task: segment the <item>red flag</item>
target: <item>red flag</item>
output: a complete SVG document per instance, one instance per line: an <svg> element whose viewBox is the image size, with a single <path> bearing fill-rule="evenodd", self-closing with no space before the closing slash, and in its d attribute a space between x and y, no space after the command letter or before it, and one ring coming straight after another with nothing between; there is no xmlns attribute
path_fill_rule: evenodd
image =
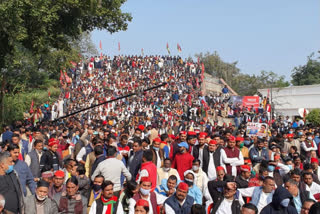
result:
<svg viewBox="0 0 320 214"><path fill-rule="evenodd" d="M32 100L30 108L30 111L29 111L31 115L34 111L33 112L34 101Z"/></svg>
<svg viewBox="0 0 320 214"><path fill-rule="evenodd" d="M200 65L200 57L198 57L198 65Z"/></svg>
<svg viewBox="0 0 320 214"><path fill-rule="evenodd" d="M169 46L167 41L167 43L166 48L168 52L169 56L170 55L170 51Z"/></svg>
<svg viewBox="0 0 320 214"><path fill-rule="evenodd" d="M201 66L202 71L201 74L201 80L203 83L204 75L204 69L205 71L204 63L202 63Z"/></svg>
<svg viewBox="0 0 320 214"><path fill-rule="evenodd" d="M48 92L48 97L52 96L51 95L51 92L49 90Z"/></svg>
<svg viewBox="0 0 320 214"><path fill-rule="evenodd" d="M120 53L120 42L118 42L118 50Z"/></svg>
<svg viewBox="0 0 320 214"><path fill-rule="evenodd" d="M102 50L102 44L101 39L99 45L100 50Z"/></svg>
<svg viewBox="0 0 320 214"><path fill-rule="evenodd" d="M177 48L178 52L181 52L182 51L181 47L177 42Z"/></svg>

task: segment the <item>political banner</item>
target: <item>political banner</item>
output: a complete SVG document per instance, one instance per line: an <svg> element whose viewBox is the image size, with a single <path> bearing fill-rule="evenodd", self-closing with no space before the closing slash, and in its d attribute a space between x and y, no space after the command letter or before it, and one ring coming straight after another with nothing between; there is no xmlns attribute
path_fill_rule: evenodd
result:
<svg viewBox="0 0 320 214"><path fill-rule="evenodd" d="M252 137L250 136L255 136L266 137L268 132L268 125L265 123L254 123L251 122L247 123L247 130L246 135Z"/></svg>
<svg viewBox="0 0 320 214"><path fill-rule="evenodd" d="M245 107L248 107L250 110L253 105L256 110L259 106L259 97L257 96L244 96L242 101L242 105Z"/></svg>

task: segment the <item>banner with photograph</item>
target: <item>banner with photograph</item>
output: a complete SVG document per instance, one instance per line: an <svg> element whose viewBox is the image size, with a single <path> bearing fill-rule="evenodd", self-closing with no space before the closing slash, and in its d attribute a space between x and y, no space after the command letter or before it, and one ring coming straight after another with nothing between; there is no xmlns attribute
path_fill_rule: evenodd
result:
<svg viewBox="0 0 320 214"><path fill-rule="evenodd" d="M251 122L247 123L247 130L246 135L252 137L250 136L255 136L266 137L268 133L268 125L265 123L254 123Z"/></svg>

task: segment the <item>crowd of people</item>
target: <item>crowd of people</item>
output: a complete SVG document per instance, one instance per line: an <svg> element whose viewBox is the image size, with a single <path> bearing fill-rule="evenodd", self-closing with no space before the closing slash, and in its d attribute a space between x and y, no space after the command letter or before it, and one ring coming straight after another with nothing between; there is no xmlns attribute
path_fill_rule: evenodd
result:
<svg viewBox="0 0 320 214"><path fill-rule="evenodd" d="M136 214L177 213L181 214L200 213L234 214L247 213L259 213L263 214L276 213L316 213L320 211L320 170L319 166L320 148L320 127L305 123L303 119L293 120L281 117L275 118L270 115L268 98L260 97L260 107L246 107L235 105L229 102L230 95L227 85L218 94L205 93L203 79L203 67L200 62L184 61L179 57L163 56L103 56L88 58L60 77L61 87L61 95L57 101L40 106L26 119L4 127L1 137L0 170L0 213L35 213L40 214L71 213ZM246 123L251 122L268 124L269 130L262 136L249 134ZM218 118L228 118L232 123L221 123ZM143 90L163 84L166 84L147 91ZM134 96L125 96L134 92Z"/></svg>

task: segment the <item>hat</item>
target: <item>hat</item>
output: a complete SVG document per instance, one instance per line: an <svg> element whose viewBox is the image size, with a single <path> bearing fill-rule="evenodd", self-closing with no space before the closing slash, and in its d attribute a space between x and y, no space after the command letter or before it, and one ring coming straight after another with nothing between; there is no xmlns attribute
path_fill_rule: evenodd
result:
<svg viewBox="0 0 320 214"><path fill-rule="evenodd" d="M145 182L151 182L152 183L151 179L149 178L151 177L141 177L140 182L140 183Z"/></svg>
<svg viewBox="0 0 320 214"><path fill-rule="evenodd" d="M136 207L137 206L149 207L149 202L143 199L139 199L136 203Z"/></svg>
<svg viewBox="0 0 320 214"><path fill-rule="evenodd" d="M162 142L160 138L156 138L152 141L155 142L160 142L161 143Z"/></svg>
<svg viewBox="0 0 320 214"><path fill-rule="evenodd" d="M39 180L41 181L38 181L37 186L37 188L41 187L45 187L49 188L49 183L43 180Z"/></svg>
<svg viewBox="0 0 320 214"><path fill-rule="evenodd" d="M107 121L104 120L102 123L103 125L107 125Z"/></svg>
<svg viewBox="0 0 320 214"><path fill-rule="evenodd" d="M188 134L190 136L196 136L198 134L196 132L192 131L188 131L187 135Z"/></svg>
<svg viewBox="0 0 320 214"><path fill-rule="evenodd" d="M170 134L169 136L168 134L169 138L170 138L174 140L176 138L175 135Z"/></svg>
<svg viewBox="0 0 320 214"><path fill-rule="evenodd" d="M188 133L185 131L180 131L180 135L186 135Z"/></svg>
<svg viewBox="0 0 320 214"><path fill-rule="evenodd" d="M192 174L195 179L196 177L195 173L191 170L186 170L184 173L184 177L188 174Z"/></svg>
<svg viewBox="0 0 320 214"><path fill-rule="evenodd" d="M200 132L199 134L199 138L205 138L207 135L208 134L204 132Z"/></svg>
<svg viewBox="0 0 320 214"><path fill-rule="evenodd" d="M317 158L311 158L311 163L318 163L319 165L319 162Z"/></svg>
<svg viewBox="0 0 320 214"><path fill-rule="evenodd" d="M242 137L236 137L236 141L244 141L244 138Z"/></svg>
<svg viewBox="0 0 320 214"><path fill-rule="evenodd" d="M189 147L189 146L186 142L182 142L177 145L180 147L185 147L187 150Z"/></svg>
<svg viewBox="0 0 320 214"><path fill-rule="evenodd" d="M224 168L222 166L218 166L217 168L216 166L216 171L218 171L223 170L224 172Z"/></svg>
<svg viewBox="0 0 320 214"><path fill-rule="evenodd" d="M274 158L274 160L279 160L281 158L280 155L275 155Z"/></svg>
<svg viewBox="0 0 320 214"><path fill-rule="evenodd" d="M251 160L249 159L245 159L244 162L246 164L252 164Z"/></svg>
<svg viewBox="0 0 320 214"><path fill-rule="evenodd" d="M189 187L186 183L182 182L180 182L177 188L178 189L180 189L184 191L188 191Z"/></svg>
<svg viewBox="0 0 320 214"><path fill-rule="evenodd" d="M240 168L241 171L246 172L250 172L251 171L250 166L246 165L241 165Z"/></svg>
<svg viewBox="0 0 320 214"><path fill-rule="evenodd" d="M58 140L54 138L50 138L48 141L48 146L51 147L55 145L55 144L59 144L59 141Z"/></svg>
<svg viewBox="0 0 320 214"><path fill-rule="evenodd" d="M231 135L228 140L233 142L237 140L236 139L235 137Z"/></svg>
<svg viewBox="0 0 320 214"><path fill-rule="evenodd" d="M144 131L145 127L144 125L139 125L138 128L139 129L142 131Z"/></svg>
<svg viewBox="0 0 320 214"><path fill-rule="evenodd" d="M57 170L54 174L55 177L65 177L65 173L61 170Z"/></svg>
<svg viewBox="0 0 320 214"><path fill-rule="evenodd" d="M50 178L54 176L52 175L54 175L52 171L45 171L47 172L43 172L41 175L42 178Z"/></svg>
<svg viewBox="0 0 320 214"><path fill-rule="evenodd" d="M289 137L292 138L294 137L294 134L290 133L292 134L287 134L288 139Z"/></svg>
<svg viewBox="0 0 320 214"><path fill-rule="evenodd" d="M210 140L209 143L209 145L216 145L218 143L214 140Z"/></svg>

